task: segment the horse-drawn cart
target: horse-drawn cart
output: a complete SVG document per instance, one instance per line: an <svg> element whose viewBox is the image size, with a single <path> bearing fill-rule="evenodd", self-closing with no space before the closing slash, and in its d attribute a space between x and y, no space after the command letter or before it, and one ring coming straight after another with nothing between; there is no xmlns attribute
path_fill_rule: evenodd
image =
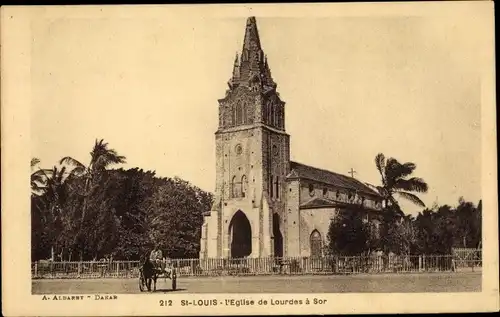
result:
<svg viewBox="0 0 500 317"><path fill-rule="evenodd" d="M141 292L146 291L146 290L151 291L151 282L153 282L153 291L156 291L156 283L157 279L163 277L166 283L167 278L171 280L171 284L172 290L176 291L177 283L177 273L175 267L170 263L164 260L160 263L154 263L148 260L147 259L139 269L139 288Z"/></svg>

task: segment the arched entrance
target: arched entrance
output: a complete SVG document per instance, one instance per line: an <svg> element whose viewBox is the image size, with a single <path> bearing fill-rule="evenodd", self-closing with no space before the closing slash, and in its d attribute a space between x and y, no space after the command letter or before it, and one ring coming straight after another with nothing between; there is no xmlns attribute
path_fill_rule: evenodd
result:
<svg viewBox="0 0 500 317"><path fill-rule="evenodd" d="M279 227L280 219L279 215L275 212L273 215L273 226L274 246L274 256L277 257L283 257L283 237Z"/></svg>
<svg viewBox="0 0 500 317"><path fill-rule="evenodd" d="M318 230L314 230L311 234L310 237L310 241L311 257L320 257L322 254L322 240L321 235Z"/></svg>
<svg viewBox="0 0 500 317"><path fill-rule="evenodd" d="M249 221L245 214L239 209L232 218L229 226L230 244L231 258L242 258L250 255L252 251L252 239L251 226Z"/></svg>

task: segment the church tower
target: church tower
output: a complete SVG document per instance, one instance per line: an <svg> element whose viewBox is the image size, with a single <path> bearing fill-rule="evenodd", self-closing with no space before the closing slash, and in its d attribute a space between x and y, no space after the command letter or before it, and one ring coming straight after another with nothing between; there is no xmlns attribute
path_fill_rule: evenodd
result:
<svg viewBox="0 0 500 317"><path fill-rule="evenodd" d="M277 86L272 77L267 58L262 49L255 17L251 17L247 20L242 52L236 55L232 74L225 97L219 100L219 126L215 133L216 153L216 190L212 210L205 214L202 231L200 258L227 258L283 256L285 236L284 224L286 220L285 205L285 178L289 169L289 136L285 131L285 105L276 90Z"/></svg>

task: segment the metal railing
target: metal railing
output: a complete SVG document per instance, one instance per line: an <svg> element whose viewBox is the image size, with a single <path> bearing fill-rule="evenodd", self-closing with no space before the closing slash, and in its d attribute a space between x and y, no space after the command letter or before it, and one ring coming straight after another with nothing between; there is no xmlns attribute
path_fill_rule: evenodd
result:
<svg viewBox="0 0 500 317"><path fill-rule="evenodd" d="M482 266L482 258L474 257L466 259L452 255L384 256L348 256L314 257L257 258L229 259L172 259L172 264L175 268L179 277L247 276L256 275L302 275L323 274L327 275L338 274L363 274L437 272L480 271ZM98 262L89 261L77 262L63 262L40 261L32 263L32 278L133 278L138 276L139 261L120 261Z"/></svg>

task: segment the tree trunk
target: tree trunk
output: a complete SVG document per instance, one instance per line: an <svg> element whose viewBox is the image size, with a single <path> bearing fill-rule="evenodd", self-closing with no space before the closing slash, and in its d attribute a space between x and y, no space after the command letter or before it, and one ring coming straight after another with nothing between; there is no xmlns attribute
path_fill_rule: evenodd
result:
<svg viewBox="0 0 500 317"><path fill-rule="evenodd" d="M80 244L79 248L83 248L83 246L80 240L83 231L84 221L86 213L87 203L89 192L90 178L87 178L85 182L84 193L84 197L82 207L82 213L80 221L80 225L78 230L74 238L73 245L75 245ZM83 261L83 250L80 250L80 261ZM86 172L90 174L90 171Z"/></svg>
<svg viewBox="0 0 500 317"><path fill-rule="evenodd" d="M51 247L51 260L52 262L55 261L55 252L53 244Z"/></svg>

